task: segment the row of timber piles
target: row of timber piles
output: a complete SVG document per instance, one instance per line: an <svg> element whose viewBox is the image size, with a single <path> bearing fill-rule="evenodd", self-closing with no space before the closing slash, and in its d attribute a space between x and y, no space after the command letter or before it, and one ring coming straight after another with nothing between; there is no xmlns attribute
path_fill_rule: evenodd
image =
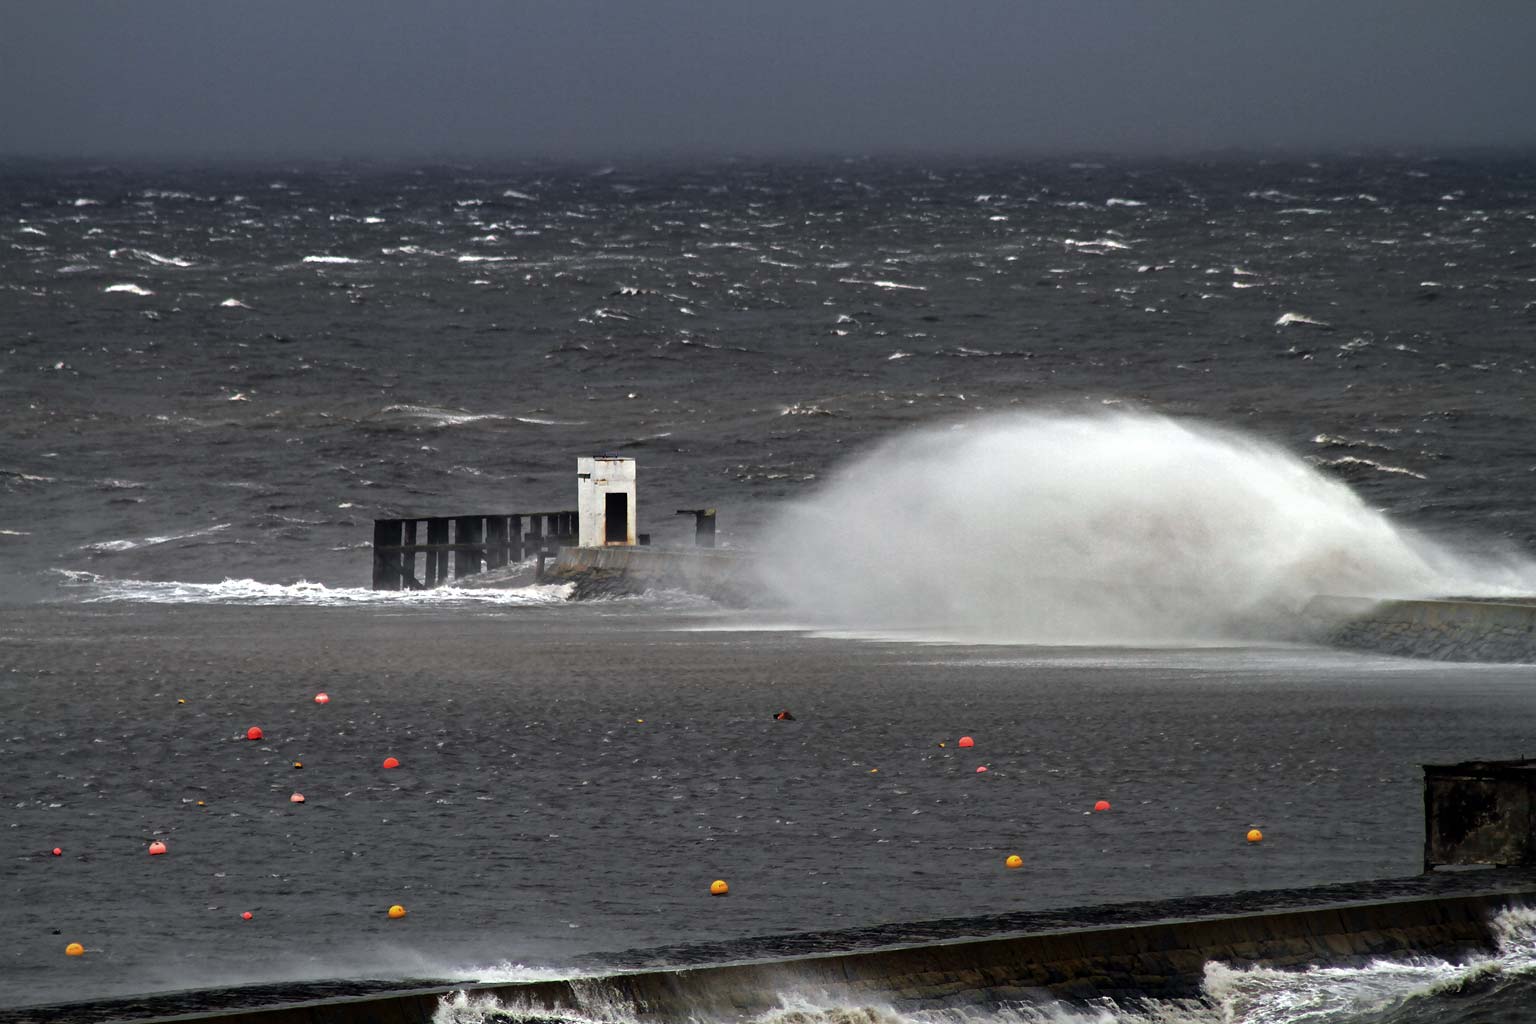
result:
<svg viewBox="0 0 1536 1024"><path fill-rule="evenodd" d="M445 584L450 578L457 579L555 553L555 548L576 544L577 513L573 511L441 517L378 519L374 522L372 587L377 590L425 589ZM423 555L422 572L417 574L417 554Z"/></svg>

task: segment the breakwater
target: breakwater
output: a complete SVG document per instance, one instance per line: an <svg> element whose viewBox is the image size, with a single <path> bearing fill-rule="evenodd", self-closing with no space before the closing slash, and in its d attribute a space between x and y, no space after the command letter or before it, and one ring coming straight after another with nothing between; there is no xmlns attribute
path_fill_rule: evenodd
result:
<svg viewBox="0 0 1536 1024"><path fill-rule="evenodd" d="M728 604L746 604L755 590L748 556L729 551L708 548L666 549L631 546L562 547L558 558L545 574L546 579L575 583L572 597L576 599L632 594L659 589L677 589L704 596Z"/></svg>
<svg viewBox="0 0 1536 1024"><path fill-rule="evenodd" d="M378 991L358 982L314 983L176 994L83 1004L0 1011L0 1024L31 1024L62 1019L91 1024L119 1021L214 1020L226 1024L424 1024L454 1000L476 1000L496 1007L506 1020L543 1020L576 1013L594 1020L736 1020L780 1008L797 995L856 1006L888 1006L901 1011L1058 999L1195 997L1208 962L1297 968L1316 963L1346 965L1393 954L1432 954L1453 960L1493 948L1497 912L1536 900L1536 874L1522 868L1432 874L1399 879L947 920L636 951L597 958L584 976L530 983L481 985L469 980Z"/></svg>
<svg viewBox="0 0 1536 1024"><path fill-rule="evenodd" d="M1515 663L1536 661L1536 602L1469 599L1420 600L1376 600L1349 597L1317 596L1308 603L1301 615L1323 641L1330 645L1397 656L1437 660Z"/></svg>

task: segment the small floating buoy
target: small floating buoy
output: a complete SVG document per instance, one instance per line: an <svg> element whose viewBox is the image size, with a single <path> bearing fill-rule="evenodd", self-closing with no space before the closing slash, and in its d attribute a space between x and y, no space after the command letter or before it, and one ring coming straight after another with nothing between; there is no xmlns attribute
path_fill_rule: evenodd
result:
<svg viewBox="0 0 1536 1024"><path fill-rule="evenodd" d="M187 702L185 698L180 698L176 701L178 705L185 705Z"/></svg>
<svg viewBox="0 0 1536 1024"><path fill-rule="evenodd" d="M75 957L82 956L85 951L83 945L77 942L71 942L66 946L65 951L67 956Z"/></svg>
<svg viewBox="0 0 1536 1024"><path fill-rule="evenodd" d="M313 699L316 704L323 705L328 703L330 699L329 695L325 692L321 692L316 694Z"/></svg>
<svg viewBox="0 0 1536 1024"><path fill-rule="evenodd" d="M974 747L974 739L970 736L963 736L957 741L957 746L961 748L969 748Z"/></svg>
<svg viewBox="0 0 1536 1024"><path fill-rule="evenodd" d="M989 771L988 767L984 765L976 767L976 773L985 773Z"/></svg>
<svg viewBox="0 0 1536 1024"><path fill-rule="evenodd" d="M51 851L51 856L57 857L61 856L63 851L60 847L54 847Z"/></svg>
<svg viewBox="0 0 1536 1024"><path fill-rule="evenodd" d="M302 793L294 792L290 797L290 803L297 804L301 804L305 802L305 798Z"/></svg>
<svg viewBox="0 0 1536 1024"><path fill-rule="evenodd" d="M205 801L201 800L196 801L196 806L201 807L206 806Z"/></svg>
<svg viewBox="0 0 1536 1024"><path fill-rule="evenodd" d="M724 896L729 894L729 887L726 881L722 879L717 879L710 884L710 894L716 896Z"/></svg>
<svg viewBox="0 0 1536 1024"><path fill-rule="evenodd" d="M1095 803L1093 810L1096 812L1105 812L1111 810L1111 805L1109 801L1105 800L1100 800Z"/></svg>
<svg viewBox="0 0 1536 1024"><path fill-rule="evenodd" d="M1023 863L1022 858L1016 854L1007 856L1005 863L1005 867L1009 869L1017 869L1022 867Z"/></svg>
<svg viewBox="0 0 1536 1024"><path fill-rule="evenodd" d="M249 921L253 919L253 915L251 911L246 911L241 914L242 920Z"/></svg>
<svg viewBox="0 0 1536 1024"><path fill-rule="evenodd" d="M399 919L405 917L407 912L402 905L396 904L390 906L387 912L389 919Z"/></svg>
<svg viewBox="0 0 1536 1024"><path fill-rule="evenodd" d="M167 853L167 847L165 843L157 840L149 844L148 851L149 855L162 855Z"/></svg>
<svg viewBox="0 0 1536 1024"><path fill-rule="evenodd" d="M788 709L784 709L774 715L774 719L780 721L792 721L796 719Z"/></svg>
<svg viewBox="0 0 1536 1024"><path fill-rule="evenodd" d="M382 767L385 769L392 769L400 767L400 762L395 757L391 756L383 760Z"/></svg>
<svg viewBox="0 0 1536 1024"><path fill-rule="evenodd" d="M294 761L292 766L296 769L301 769L304 767L302 761Z"/></svg>
<svg viewBox="0 0 1536 1024"><path fill-rule="evenodd" d="M1247 833L1246 837L1247 843L1260 843L1263 839L1263 834L1259 829L1253 828Z"/></svg>
<svg viewBox="0 0 1536 1024"><path fill-rule="evenodd" d="M263 739L264 735L262 729L253 725L246 731L246 738L251 741L257 741Z"/></svg>

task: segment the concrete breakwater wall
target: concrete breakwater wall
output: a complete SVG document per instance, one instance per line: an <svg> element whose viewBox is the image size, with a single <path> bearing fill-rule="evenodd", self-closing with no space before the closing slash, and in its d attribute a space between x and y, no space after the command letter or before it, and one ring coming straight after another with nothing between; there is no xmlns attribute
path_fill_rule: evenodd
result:
<svg viewBox="0 0 1536 1024"><path fill-rule="evenodd" d="M666 549L630 546L607 547L562 547L554 565L546 571L546 579L570 581L576 585L572 596L577 599L630 594L659 589L677 589L704 596L729 604L746 604L753 594L754 585L749 556L718 549Z"/></svg>
<svg viewBox="0 0 1536 1024"><path fill-rule="evenodd" d="M1536 603L1464 599L1430 600L1377 600L1319 595L1311 600L1303 610L1303 618L1322 634L1322 639L1331 645L1398 656L1450 661L1502 662L1536 662Z"/></svg>
<svg viewBox="0 0 1536 1024"><path fill-rule="evenodd" d="M318 1000L310 983L300 1003L277 992L186 993L105 1004L0 1011L0 1024L66 1019L87 1024L110 1021L199 1020L233 1024L412 1024L454 1019L444 1000L492 1001L500 1020L539 1021L574 1013L596 1020L733 1021L781 1008L797 996L841 1006L891 1007L903 1011L1056 999L1197 997L1206 962L1295 968L1320 963L1339 965L1410 952L1454 959L1495 948L1497 912L1536 900L1536 874L1520 869L1432 874L1403 879L895 925L617 955L611 960L662 964L625 973L518 984L448 986ZM721 963L767 947L782 949L779 959Z"/></svg>

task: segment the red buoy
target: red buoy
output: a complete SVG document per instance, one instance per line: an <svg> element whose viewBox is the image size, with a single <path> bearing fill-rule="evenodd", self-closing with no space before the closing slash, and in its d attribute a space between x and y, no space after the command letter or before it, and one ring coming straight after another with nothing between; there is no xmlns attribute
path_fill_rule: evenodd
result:
<svg viewBox="0 0 1536 1024"><path fill-rule="evenodd" d="M323 705L328 703L330 699L327 693L323 692L315 694L314 701L317 704Z"/></svg>
<svg viewBox="0 0 1536 1024"><path fill-rule="evenodd" d="M988 767L984 765L976 767L976 773L985 773L989 771Z"/></svg>
<svg viewBox="0 0 1536 1024"><path fill-rule="evenodd" d="M392 769L400 767L400 762L395 757L391 756L386 758L383 762L382 767L385 769Z"/></svg>
<svg viewBox="0 0 1536 1024"><path fill-rule="evenodd" d="M301 793L296 792L290 795L290 802L296 804L300 804L305 802L305 796Z"/></svg>
<svg viewBox="0 0 1536 1024"><path fill-rule="evenodd" d="M1094 811L1099 812L1109 811L1111 808L1111 804L1106 800L1098 800L1094 806Z"/></svg>
<svg viewBox="0 0 1536 1024"><path fill-rule="evenodd" d="M62 855L63 850L59 847L54 847L51 852L52 856L58 857Z"/></svg>
<svg viewBox="0 0 1536 1024"><path fill-rule="evenodd" d="M241 916L243 920L248 921L253 920L253 914L248 911L243 912Z"/></svg>
<svg viewBox="0 0 1536 1024"><path fill-rule="evenodd" d="M161 841L153 841L148 848L149 855L162 855L167 853L167 848L165 843Z"/></svg>
<svg viewBox="0 0 1536 1024"><path fill-rule="evenodd" d="M251 741L255 741L263 739L264 735L262 730L259 727L253 726L246 731L246 738Z"/></svg>
<svg viewBox="0 0 1536 1024"><path fill-rule="evenodd" d="M961 748L967 748L974 747L974 739L970 736L962 736L958 741L957 746Z"/></svg>

